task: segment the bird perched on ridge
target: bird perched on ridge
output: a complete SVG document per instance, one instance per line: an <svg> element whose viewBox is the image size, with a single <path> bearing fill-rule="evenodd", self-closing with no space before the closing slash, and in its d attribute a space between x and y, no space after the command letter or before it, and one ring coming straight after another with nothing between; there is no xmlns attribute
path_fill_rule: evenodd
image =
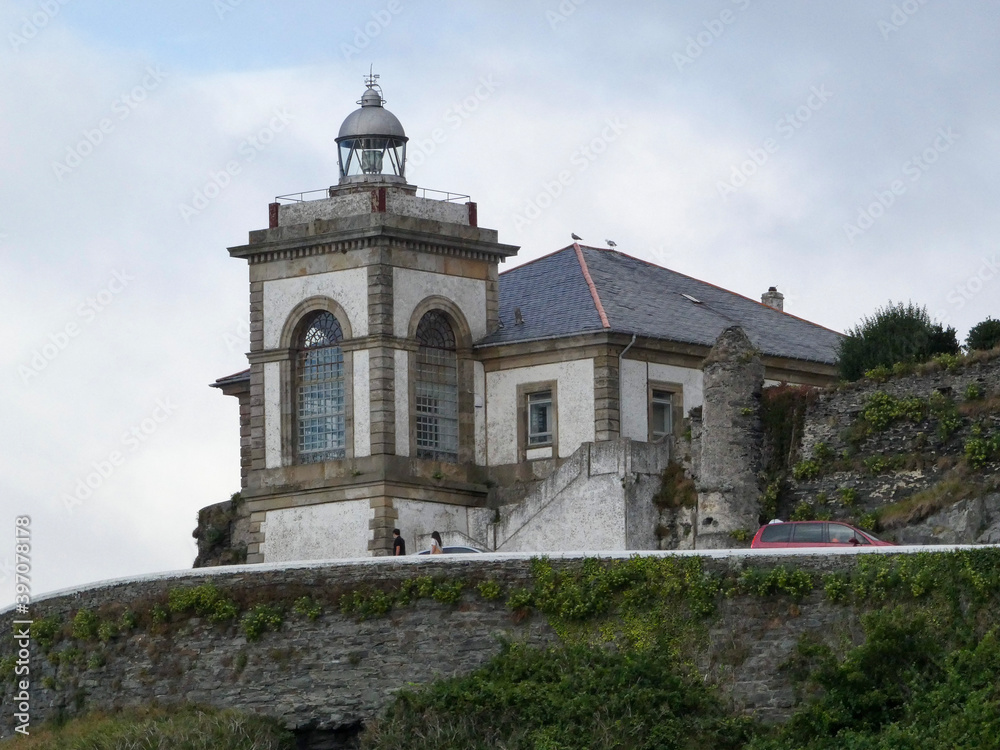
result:
<svg viewBox="0 0 1000 750"><path fill-rule="evenodd" d="M617 246L617 243L612 240L608 239L604 240L608 246L613 249Z"/></svg>
<svg viewBox="0 0 1000 750"><path fill-rule="evenodd" d="M574 233L570 233L573 240L578 241L582 240L583 238Z"/></svg>

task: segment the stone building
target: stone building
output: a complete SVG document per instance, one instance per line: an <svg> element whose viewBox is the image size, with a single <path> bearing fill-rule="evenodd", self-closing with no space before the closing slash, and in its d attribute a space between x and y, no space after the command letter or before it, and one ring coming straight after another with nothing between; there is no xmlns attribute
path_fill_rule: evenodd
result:
<svg viewBox="0 0 1000 750"><path fill-rule="evenodd" d="M619 252L574 244L500 275L497 268L519 249L499 242L497 231L478 226L476 204L466 196L420 189L405 181L406 132L388 110L374 77L337 137L340 178L330 189L280 198L270 205L269 228L249 232L249 243L228 249L249 266L251 347L248 370L216 381L214 385L240 401L244 501L249 520L248 562L388 555L393 527L400 527L412 553L435 528L449 541L495 550L621 549L656 547L650 487L634 480L660 473L691 409L702 406L703 363L722 331L736 324L747 334L768 380L822 385L832 381L839 334L783 312L781 294L769 289L764 304Z"/></svg>

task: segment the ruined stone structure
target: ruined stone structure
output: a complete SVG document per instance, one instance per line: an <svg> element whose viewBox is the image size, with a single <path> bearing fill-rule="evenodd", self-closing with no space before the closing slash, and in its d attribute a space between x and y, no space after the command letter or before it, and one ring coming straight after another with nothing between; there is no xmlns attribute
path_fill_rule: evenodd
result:
<svg viewBox="0 0 1000 750"><path fill-rule="evenodd" d="M216 381L216 387L239 400L245 522L228 532L249 563L389 555L393 527L400 528L411 552L425 548L432 529L442 532L445 542L490 550L635 549L657 547L657 513L646 490L686 431L688 414L703 404L703 364L724 329L738 324L759 354L759 367L770 382L831 383L839 334L782 312L780 294L768 292L764 304L609 249L573 245L504 273L497 269L519 249L500 242L497 231L479 227L477 205L466 196L423 190L405 182L406 136L398 119L388 111L374 77L356 109L345 120L337 140L341 176L335 186L309 194L279 197L270 207L268 228L252 231L247 244L230 248L231 255L248 263L250 287L250 369ZM743 503L744 485L725 490L733 476L711 483L710 527L721 538L729 528L719 502ZM733 410L725 406L705 433L715 435ZM741 505L731 523L747 514ZM219 534L199 529L200 539Z"/></svg>
<svg viewBox="0 0 1000 750"><path fill-rule="evenodd" d="M764 380L764 368L760 356L741 328L735 326L725 329L704 363L704 403L701 422L698 479L698 510L695 544L697 548L727 548L734 545L733 531L756 529L760 511L762 435L759 415L761 390Z"/></svg>

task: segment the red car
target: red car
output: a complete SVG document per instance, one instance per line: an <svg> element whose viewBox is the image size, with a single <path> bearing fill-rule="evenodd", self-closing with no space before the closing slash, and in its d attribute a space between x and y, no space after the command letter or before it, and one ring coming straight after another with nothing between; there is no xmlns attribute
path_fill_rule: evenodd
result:
<svg viewBox="0 0 1000 750"><path fill-rule="evenodd" d="M794 521L792 522L773 522L760 528L752 540L751 548L837 547L880 546L895 546L890 543L880 540L869 533L844 523L823 521Z"/></svg>

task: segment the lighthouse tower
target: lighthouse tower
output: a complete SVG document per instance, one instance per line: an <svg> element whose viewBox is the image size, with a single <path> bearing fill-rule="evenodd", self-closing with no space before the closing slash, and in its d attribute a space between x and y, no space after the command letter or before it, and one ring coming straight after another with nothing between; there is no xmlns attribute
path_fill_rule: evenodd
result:
<svg viewBox="0 0 1000 750"><path fill-rule="evenodd" d="M358 107L345 118L336 139L339 180L330 188L278 198L269 206L269 228L250 231L248 244L229 248L230 256L247 261L249 270L251 351L249 373L218 381L223 390L240 398L244 446L244 497L250 521L248 563L390 554L393 528L398 526L412 546L436 528L480 539L493 513L485 509L485 374L471 347L498 326L498 262L517 253L517 247L497 243L497 231L478 227L476 205L467 196L421 189L406 182L406 136L400 121L388 110L376 75L369 75Z"/></svg>

